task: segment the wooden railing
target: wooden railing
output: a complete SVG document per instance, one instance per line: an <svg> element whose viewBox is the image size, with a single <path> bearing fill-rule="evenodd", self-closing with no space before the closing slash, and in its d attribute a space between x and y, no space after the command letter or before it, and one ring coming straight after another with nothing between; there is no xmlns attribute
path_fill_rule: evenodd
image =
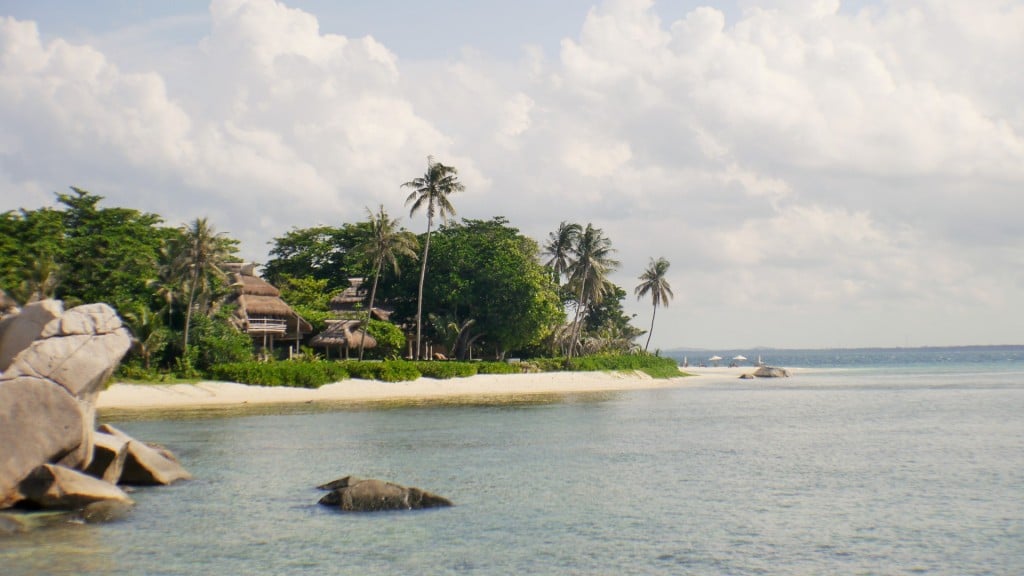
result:
<svg viewBox="0 0 1024 576"><path fill-rule="evenodd" d="M267 333L284 334L287 329L287 321L284 319L269 317L249 317L248 324L247 333Z"/></svg>

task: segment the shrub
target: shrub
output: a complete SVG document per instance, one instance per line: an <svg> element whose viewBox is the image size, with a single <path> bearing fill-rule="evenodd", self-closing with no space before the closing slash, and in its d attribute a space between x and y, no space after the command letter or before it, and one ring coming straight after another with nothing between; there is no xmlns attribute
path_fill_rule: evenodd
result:
<svg viewBox="0 0 1024 576"><path fill-rule="evenodd" d="M503 362L482 362L477 364L477 374L514 374L523 372L522 367L518 364Z"/></svg>
<svg viewBox="0 0 1024 576"><path fill-rule="evenodd" d="M349 374L341 363L324 361L289 361L255 362L241 362L216 365L210 372L216 379L255 385L317 388L323 385L348 378Z"/></svg>
<svg viewBox="0 0 1024 576"><path fill-rule="evenodd" d="M343 363L352 378L390 382L415 380L421 376L414 363L401 360L390 360L381 362L370 362L348 361Z"/></svg>
<svg viewBox="0 0 1024 576"><path fill-rule="evenodd" d="M430 362L417 362L416 367L424 377L438 379L448 379L456 377L467 377L477 374L477 364L469 362L441 361L432 361Z"/></svg>

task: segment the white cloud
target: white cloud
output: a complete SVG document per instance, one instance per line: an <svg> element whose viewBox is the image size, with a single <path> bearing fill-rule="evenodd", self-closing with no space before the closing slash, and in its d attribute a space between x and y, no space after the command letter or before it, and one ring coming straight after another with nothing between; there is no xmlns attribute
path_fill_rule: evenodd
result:
<svg viewBox="0 0 1024 576"><path fill-rule="evenodd" d="M1020 341L1021 318L1012 305L1024 296L1019 267L1024 261L1024 231L1016 220L1024 207L1024 74L1024 5L1009 0L876 2L854 11L833 0L744 1L737 15L702 6L674 21L662 21L652 0L609 0L592 8L578 28L565 31L557 55L526 47L521 61L501 61L471 46L453 61L402 60L368 30L359 39L322 32L316 16L271 0L213 0L205 37L160 54L136 34L112 34L90 45L42 39L37 24L5 18L0 30L0 209L39 205L46 192L77 184L109 198L109 202L162 213L173 224L204 215L242 239L248 256L265 259L265 241L289 228L362 219L362 207L383 203L396 214L405 213L399 184L423 172L428 153L458 168L468 190L454 201L461 215L480 219L503 214L525 232L541 239L562 220L592 222L610 233L624 266L614 279L629 290L650 255L670 258L678 301L660 315L654 345L837 344L828 336L838 322L847 326L845 344L872 344L890 317L916 343ZM759 318L793 328L789 331L729 328ZM648 307L632 302L630 309L644 316ZM136 41L147 58L132 56Z"/></svg>

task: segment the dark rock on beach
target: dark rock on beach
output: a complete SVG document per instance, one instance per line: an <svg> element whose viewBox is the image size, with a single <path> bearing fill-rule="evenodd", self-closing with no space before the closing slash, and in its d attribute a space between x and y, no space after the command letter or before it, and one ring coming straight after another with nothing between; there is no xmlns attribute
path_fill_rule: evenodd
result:
<svg viewBox="0 0 1024 576"><path fill-rule="evenodd" d="M362 479L351 475L318 487L331 491L319 500L319 504L338 508L342 511L351 512L366 512L396 510L409 510L453 506L452 502L446 498L415 487L410 487L375 479Z"/></svg>

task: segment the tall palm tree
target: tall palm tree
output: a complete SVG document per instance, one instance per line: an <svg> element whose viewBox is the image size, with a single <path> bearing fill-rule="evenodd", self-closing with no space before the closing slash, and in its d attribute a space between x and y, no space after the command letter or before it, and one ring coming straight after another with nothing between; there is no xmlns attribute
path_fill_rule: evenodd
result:
<svg viewBox="0 0 1024 576"><path fill-rule="evenodd" d="M226 277L219 267L231 256L231 244L222 233L218 233L206 218L199 218L181 228L182 236L181 241L177 246L175 266L183 278L182 285L187 286L188 294L183 347L187 355L191 319L197 297L204 302L213 292L212 280L216 277Z"/></svg>
<svg viewBox="0 0 1024 576"><path fill-rule="evenodd" d="M569 270L569 282L579 290L573 325L577 328L568 355L571 359L574 348L578 345L582 329L579 315L591 304L600 303L611 286L607 276L620 264L610 256L616 251L612 248L611 242L604 234L602 230L589 223L579 236L573 251L573 260Z"/></svg>
<svg viewBox="0 0 1024 576"><path fill-rule="evenodd" d="M421 348L422 303L426 270L432 229L435 216L440 217L443 223L447 222L449 216L455 215L455 209L447 198L450 194L465 190L464 185L459 181L456 168L435 162L432 156L428 156L428 168L424 175L401 185L402 188L410 188L414 191L406 198L406 205L412 204L410 211L410 218L421 208L425 208L428 220L428 224L421 265L417 303L416 326L416 349L413 357L419 360Z"/></svg>
<svg viewBox="0 0 1024 576"><path fill-rule="evenodd" d="M647 268L640 276L641 283L635 289L638 300L650 293L653 306L651 325L643 351L647 352L653 330L656 313L659 306L668 306L668 302L674 297L671 287L666 277L670 264L667 259L660 257L656 260L652 258Z"/></svg>
<svg viewBox="0 0 1024 576"><path fill-rule="evenodd" d="M572 253L583 230L578 223L568 223L563 220L555 232L550 232L548 240L543 247L543 254L551 257L544 265L550 267L556 275L557 281L560 285L563 276L567 276L570 269Z"/></svg>
<svg viewBox="0 0 1024 576"><path fill-rule="evenodd" d="M363 242L356 246L355 251L372 263L374 276L367 313L366 324L363 329L359 350L359 359L363 360L365 338L373 308L380 274L385 263L397 274L400 274L398 255L416 259L417 255L418 242L414 235L399 228L398 220L389 218L382 204L376 214L369 209L365 208L369 218L370 234Z"/></svg>

